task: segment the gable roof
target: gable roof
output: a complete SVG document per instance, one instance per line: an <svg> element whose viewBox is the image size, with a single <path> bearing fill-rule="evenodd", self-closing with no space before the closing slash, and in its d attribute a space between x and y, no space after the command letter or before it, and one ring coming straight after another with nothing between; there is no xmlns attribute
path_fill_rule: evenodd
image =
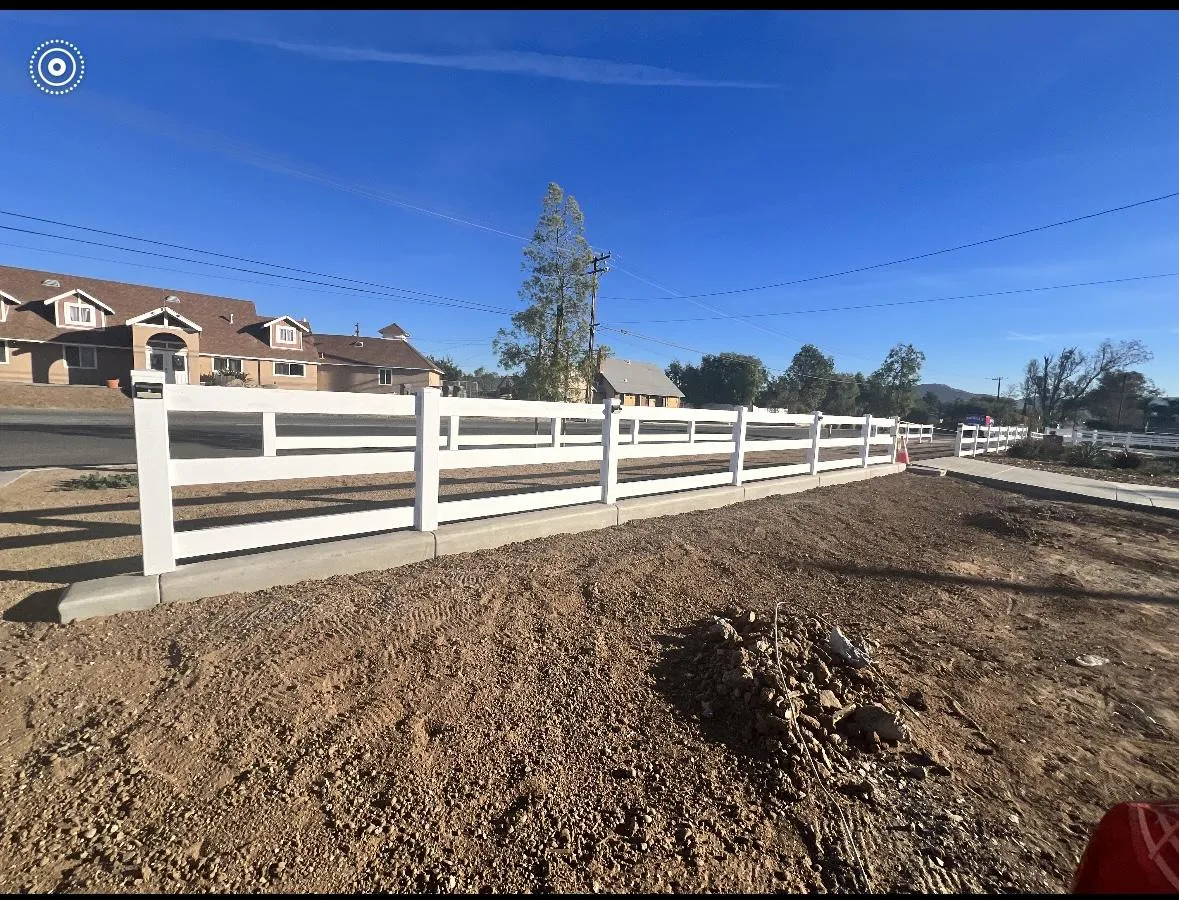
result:
<svg viewBox="0 0 1179 900"><path fill-rule="evenodd" d="M259 316L252 301L98 279L89 277L4 266L0 266L0 289L11 296L30 298L9 312L6 321L0 324L0 338L83 344L131 346L130 327L122 325L77 330L58 327L45 300L70 295L77 289L111 309L124 321L159 310L162 303L174 314L183 309L182 315L202 327L200 353L222 356L315 362L317 355L309 340L300 347L271 348L266 323L274 321L275 316ZM47 279L58 281L61 287L49 288L42 283ZM171 296L178 298L174 306L165 299Z"/></svg>
<svg viewBox="0 0 1179 900"><path fill-rule="evenodd" d="M125 324L129 325L138 324L143 324L157 315L162 315L166 318L171 317L181 322L186 326L198 332L203 331L202 327L175 310L165 306L156 309L132 318L128 319Z"/></svg>
<svg viewBox="0 0 1179 900"><path fill-rule="evenodd" d="M42 302L46 305L51 305L59 301L72 297L79 297L84 299L103 310L109 314L115 314L115 310L102 301L80 288L76 288L66 291L60 294L46 299Z"/></svg>
<svg viewBox="0 0 1179 900"><path fill-rule="evenodd" d="M600 372L603 380L609 385L613 392L623 394L639 394L683 398L684 394L666 375L656 364L610 357L602 360Z"/></svg>
<svg viewBox="0 0 1179 900"><path fill-rule="evenodd" d="M389 339L407 339L410 335L396 323L392 323L380 329L378 333L384 338Z"/></svg>
<svg viewBox="0 0 1179 900"><path fill-rule="evenodd" d="M437 366L404 340L358 337L350 335L313 334L311 338L317 349L323 355L322 364L348 364L442 372Z"/></svg>
<svg viewBox="0 0 1179 900"><path fill-rule="evenodd" d="M287 315L283 315L264 323L262 327L268 328L274 325L285 321L290 323L306 333L310 332L309 326L302 321Z"/></svg>

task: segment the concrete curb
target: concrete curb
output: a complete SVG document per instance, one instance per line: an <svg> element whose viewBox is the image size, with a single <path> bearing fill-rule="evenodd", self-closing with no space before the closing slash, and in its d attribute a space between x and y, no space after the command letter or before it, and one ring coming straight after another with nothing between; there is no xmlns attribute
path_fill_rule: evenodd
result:
<svg viewBox="0 0 1179 900"><path fill-rule="evenodd" d="M234 593L253 591L340 575L385 570L430 559L556 535L594 530L636 520L717 508L744 501L794 493L903 472L904 464L880 464L873 467L805 476L621 500L615 505L591 504L527 512L441 526L434 532L400 531L268 551L183 565L160 576L124 575L75 583L64 590L57 606L63 623Z"/></svg>
<svg viewBox="0 0 1179 900"><path fill-rule="evenodd" d="M391 568L436 558L436 541L434 532L407 531L378 534L306 546L284 548L225 559L203 561L185 565L159 576L159 599L164 604L192 601L225 594L260 590L305 581Z"/></svg>
<svg viewBox="0 0 1179 900"><path fill-rule="evenodd" d="M617 502L617 524L623 524L629 521L677 514L692 511L719 508L733 503L742 502L745 498L744 486L724 486L696 490L624 499Z"/></svg>
<svg viewBox="0 0 1179 900"><path fill-rule="evenodd" d="M21 469L12 471L0 472L0 488L10 485L32 470L28 469Z"/></svg>
<svg viewBox="0 0 1179 900"><path fill-rule="evenodd" d="M147 610L160 604L160 578L156 576L130 575L119 575L75 583L65 588L57 606L61 622L65 624L75 621L126 611Z"/></svg>
<svg viewBox="0 0 1179 900"><path fill-rule="evenodd" d="M948 474L953 477L971 481L1002 490L1013 492L1040 499L1051 499L1151 512L1171 517L1179 518L1179 509L1155 505L1147 498L1126 492L1124 496L1118 496L1116 489L1112 489L1113 496L1104 496L1065 489L1012 481L979 473L954 471L950 470Z"/></svg>
<svg viewBox="0 0 1179 900"><path fill-rule="evenodd" d="M441 525L434 533L436 541L435 556L441 556L492 548L514 543L561 534L570 534L612 526L618 524L618 509L613 505L595 504L534 511L497 517L492 520L478 520Z"/></svg>

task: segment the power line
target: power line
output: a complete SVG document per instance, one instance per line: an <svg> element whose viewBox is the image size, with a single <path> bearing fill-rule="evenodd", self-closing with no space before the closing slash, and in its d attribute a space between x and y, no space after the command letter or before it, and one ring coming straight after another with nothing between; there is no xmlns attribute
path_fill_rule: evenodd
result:
<svg viewBox="0 0 1179 900"><path fill-rule="evenodd" d="M619 328L607 325L599 325L599 327L625 335L654 343L661 344L703 356L708 352L697 348L689 347L638 333L628 329ZM842 383L853 383L857 379L822 376L801 376L810 379ZM777 374L784 374L789 368L777 369L766 368L767 373L772 375Z"/></svg>
<svg viewBox="0 0 1179 900"><path fill-rule="evenodd" d="M455 300L452 298L421 291L294 267L198 248L151 239L93 227L70 223L0 209L0 214L31 221L79 230L127 240L131 240L152 245L262 266L312 276L402 292L442 300ZM190 260L200 264L213 265L199 260Z"/></svg>
<svg viewBox="0 0 1179 900"><path fill-rule="evenodd" d="M960 295L865 304L763 313L742 314L747 318L757 318L850 311L907 305L954 301L1057 290L1108 285L1155 279L1179 277L1179 272L1142 275L1067 284ZM638 320L621 321L615 324L662 324L707 321L731 318L728 314L716 317L690 317L666 319Z"/></svg>
<svg viewBox="0 0 1179 900"><path fill-rule="evenodd" d="M417 303L507 315L511 315L512 311L475 302L446 297L435 300L416 297L397 296L387 291L397 292L405 290L388 285L384 292L270 272L168 254L137 248L117 245L64 235L60 235L0 224L0 230L9 231L54 239L63 240L125 252L136 253L172 260L210 266L273 278L349 291L353 293L379 296L396 301ZM258 261L257 265L272 265Z"/></svg>
<svg viewBox="0 0 1179 900"><path fill-rule="evenodd" d="M1001 235L879 263L787 281L750 287L686 295L682 295L682 299L724 296L790 286L864 272L929 258L1031 234L1179 197L1178 191L1147 199ZM603 300L642 301L660 299L648 297L612 297Z"/></svg>

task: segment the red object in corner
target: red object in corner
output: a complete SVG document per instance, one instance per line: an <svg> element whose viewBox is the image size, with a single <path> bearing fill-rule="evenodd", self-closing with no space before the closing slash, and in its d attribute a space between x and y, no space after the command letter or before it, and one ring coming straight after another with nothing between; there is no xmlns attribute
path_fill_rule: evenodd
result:
<svg viewBox="0 0 1179 900"><path fill-rule="evenodd" d="M1072 893L1148 893L1179 894L1179 799L1162 803L1127 802L1115 806L1105 814L1088 843L1074 879Z"/></svg>

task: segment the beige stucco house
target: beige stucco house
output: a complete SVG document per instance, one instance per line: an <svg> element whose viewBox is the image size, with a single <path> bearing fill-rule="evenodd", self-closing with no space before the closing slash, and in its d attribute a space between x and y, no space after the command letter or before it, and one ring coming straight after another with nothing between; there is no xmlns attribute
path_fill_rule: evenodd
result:
<svg viewBox="0 0 1179 900"><path fill-rule="evenodd" d="M408 343L408 335L398 325L387 325L379 339L314 334L307 319L258 315L254 302L76 276L0 266L0 383L104 384L113 379L126 387L131 369L152 369L163 372L167 383L205 383L218 371L242 375L253 385L291 389L406 392L421 384L440 385L442 371Z"/></svg>

